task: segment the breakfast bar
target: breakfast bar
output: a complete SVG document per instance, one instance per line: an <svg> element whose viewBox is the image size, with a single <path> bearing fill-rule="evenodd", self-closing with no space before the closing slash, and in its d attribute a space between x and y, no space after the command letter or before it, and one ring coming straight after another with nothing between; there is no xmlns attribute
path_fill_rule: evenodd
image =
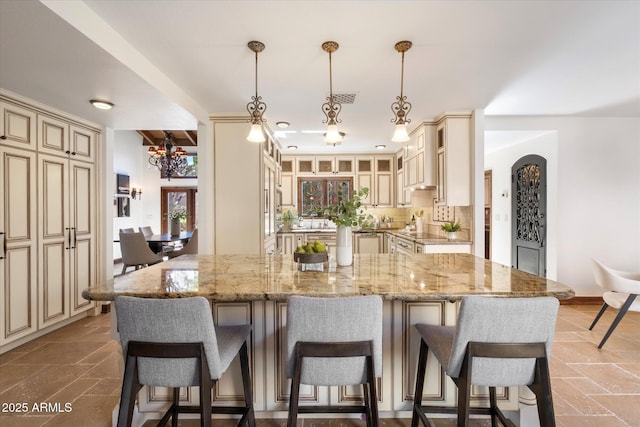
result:
<svg viewBox="0 0 640 427"><path fill-rule="evenodd" d="M187 255L137 271L85 290L82 295L89 300L109 301L120 295L154 298L176 298L203 296L211 301L214 320L217 324L253 324L249 355L253 381L256 416L263 418L284 418L288 407L289 387L284 368L286 307L287 298L292 295L327 297L365 295L380 295L383 299L383 359L382 376L379 380L379 405L381 417L410 418L419 343L419 337L412 326L417 323L455 325L458 303L463 296L472 294L503 297L525 297L552 296L561 300L573 297L574 291L563 284L533 275L468 254L398 254L355 254L352 265L330 271L325 263L324 271L301 271L291 255ZM423 398L423 404L456 406L455 387L437 365L430 362L427 368L427 378ZM302 386L300 401L312 404L356 405L360 397L360 387L320 387ZM141 419L156 418L170 399L170 391L150 386L141 392L137 411ZM233 365L216 387L216 400L221 402L242 401L239 366ZM498 388L499 405L506 410L518 410L518 388ZM474 402L482 403L488 399L488 390L473 387ZM185 404L197 402L198 393L185 389L181 398Z"/></svg>

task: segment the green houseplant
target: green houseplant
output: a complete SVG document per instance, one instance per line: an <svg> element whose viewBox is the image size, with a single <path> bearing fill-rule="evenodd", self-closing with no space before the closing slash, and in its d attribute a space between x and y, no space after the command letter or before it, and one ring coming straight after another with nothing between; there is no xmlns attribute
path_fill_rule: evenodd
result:
<svg viewBox="0 0 640 427"><path fill-rule="evenodd" d="M368 197L369 189L365 187L350 194L342 189L338 190L333 204L321 208L318 214L332 221L337 225L336 248L336 260L338 266L346 266L351 265L353 259L352 240L352 227L357 227L368 228L372 226L373 217L365 212L366 208L362 204L362 200Z"/></svg>
<svg viewBox="0 0 640 427"><path fill-rule="evenodd" d="M441 229L447 233L447 236L449 240L453 240L456 238L456 234L461 228L461 224L458 222L451 221L449 222L445 222L441 227Z"/></svg>
<svg viewBox="0 0 640 427"><path fill-rule="evenodd" d="M282 218L283 225L285 231L290 231L292 227L293 223L294 223L298 220L298 216L297 211L288 210L283 213Z"/></svg>

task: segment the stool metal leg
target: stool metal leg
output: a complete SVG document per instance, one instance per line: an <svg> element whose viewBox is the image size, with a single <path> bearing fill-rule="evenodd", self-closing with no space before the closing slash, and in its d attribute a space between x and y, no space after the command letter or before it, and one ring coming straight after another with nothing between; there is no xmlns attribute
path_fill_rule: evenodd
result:
<svg viewBox="0 0 640 427"><path fill-rule="evenodd" d="M424 424L424 425L428 427L428 423L424 414L421 409L422 398L423 392L426 369L428 352L428 347L424 340L421 340L419 353L415 388L411 427L418 427L418 418L420 418Z"/></svg>

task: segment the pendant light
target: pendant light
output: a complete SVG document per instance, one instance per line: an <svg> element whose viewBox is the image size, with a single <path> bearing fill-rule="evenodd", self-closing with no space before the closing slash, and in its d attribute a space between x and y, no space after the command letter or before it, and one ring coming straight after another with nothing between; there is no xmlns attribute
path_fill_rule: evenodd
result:
<svg viewBox="0 0 640 427"><path fill-rule="evenodd" d="M322 44L322 49L329 54L329 61L330 93L326 103L321 106L326 118L322 123L327 123L327 131L324 139L327 144L335 146L342 143L342 137L336 125L342 121L338 117L341 110L341 104L335 101L332 90L332 53L336 51L339 47L338 43L333 41L327 41Z"/></svg>
<svg viewBox="0 0 640 427"><path fill-rule="evenodd" d="M263 130L263 115L267 107L260 96L258 96L258 53L264 50L265 46L262 42L256 41L250 41L248 44L249 49L255 53L255 96L251 97L252 101L247 104L247 109L251 117L251 129L249 134L247 140L251 142L258 142L260 143L265 141L265 136Z"/></svg>
<svg viewBox="0 0 640 427"><path fill-rule="evenodd" d="M391 108L395 116L392 120L395 124L395 131L391 141L396 142L404 142L409 140L409 137L406 126L411 120L406 118L412 107L410 103L406 100L406 97L403 93L404 61L404 54L412 47L412 42L408 41L399 41L395 46L396 51L400 52L402 56L401 81L400 96L396 97L396 101L392 103Z"/></svg>

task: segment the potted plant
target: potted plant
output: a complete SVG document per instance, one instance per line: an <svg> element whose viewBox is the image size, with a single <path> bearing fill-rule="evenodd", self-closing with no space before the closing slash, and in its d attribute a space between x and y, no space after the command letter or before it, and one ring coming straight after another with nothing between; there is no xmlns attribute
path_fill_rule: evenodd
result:
<svg viewBox="0 0 640 427"><path fill-rule="evenodd" d="M457 235L456 233L461 229L461 226L459 222L449 221L451 222L445 222L441 227L441 229L447 233L447 238L450 240L455 240Z"/></svg>
<svg viewBox="0 0 640 427"><path fill-rule="evenodd" d="M293 224L298 221L298 216L297 211L288 210L283 213L282 217L283 227L284 231L291 231L292 227Z"/></svg>
<svg viewBox="0 0 640 427"><path fill-rule="evenodd" d="M321 208L318 214L330 220L335 223L337 227L336 248L336 255L337 265L342 266L347 266L352 264L352 228L355 227L367 228L373 225L373 217L365 212L366 208L362 204L362 200L367 198L369 193L369 189L365 187L357 191L353 191L351 195L347 192L342 190L337 191L336 203Z"/></svg>
<svg viewBox="0 0 640 427"><path fill-rule="evenodd" d="M171 212L167 215L170 221L170 231L171 235L176 236L174 235L179 235L181 230L182 224L186 223L186 219L189 215L185 207L178 207Z"/></svg>

